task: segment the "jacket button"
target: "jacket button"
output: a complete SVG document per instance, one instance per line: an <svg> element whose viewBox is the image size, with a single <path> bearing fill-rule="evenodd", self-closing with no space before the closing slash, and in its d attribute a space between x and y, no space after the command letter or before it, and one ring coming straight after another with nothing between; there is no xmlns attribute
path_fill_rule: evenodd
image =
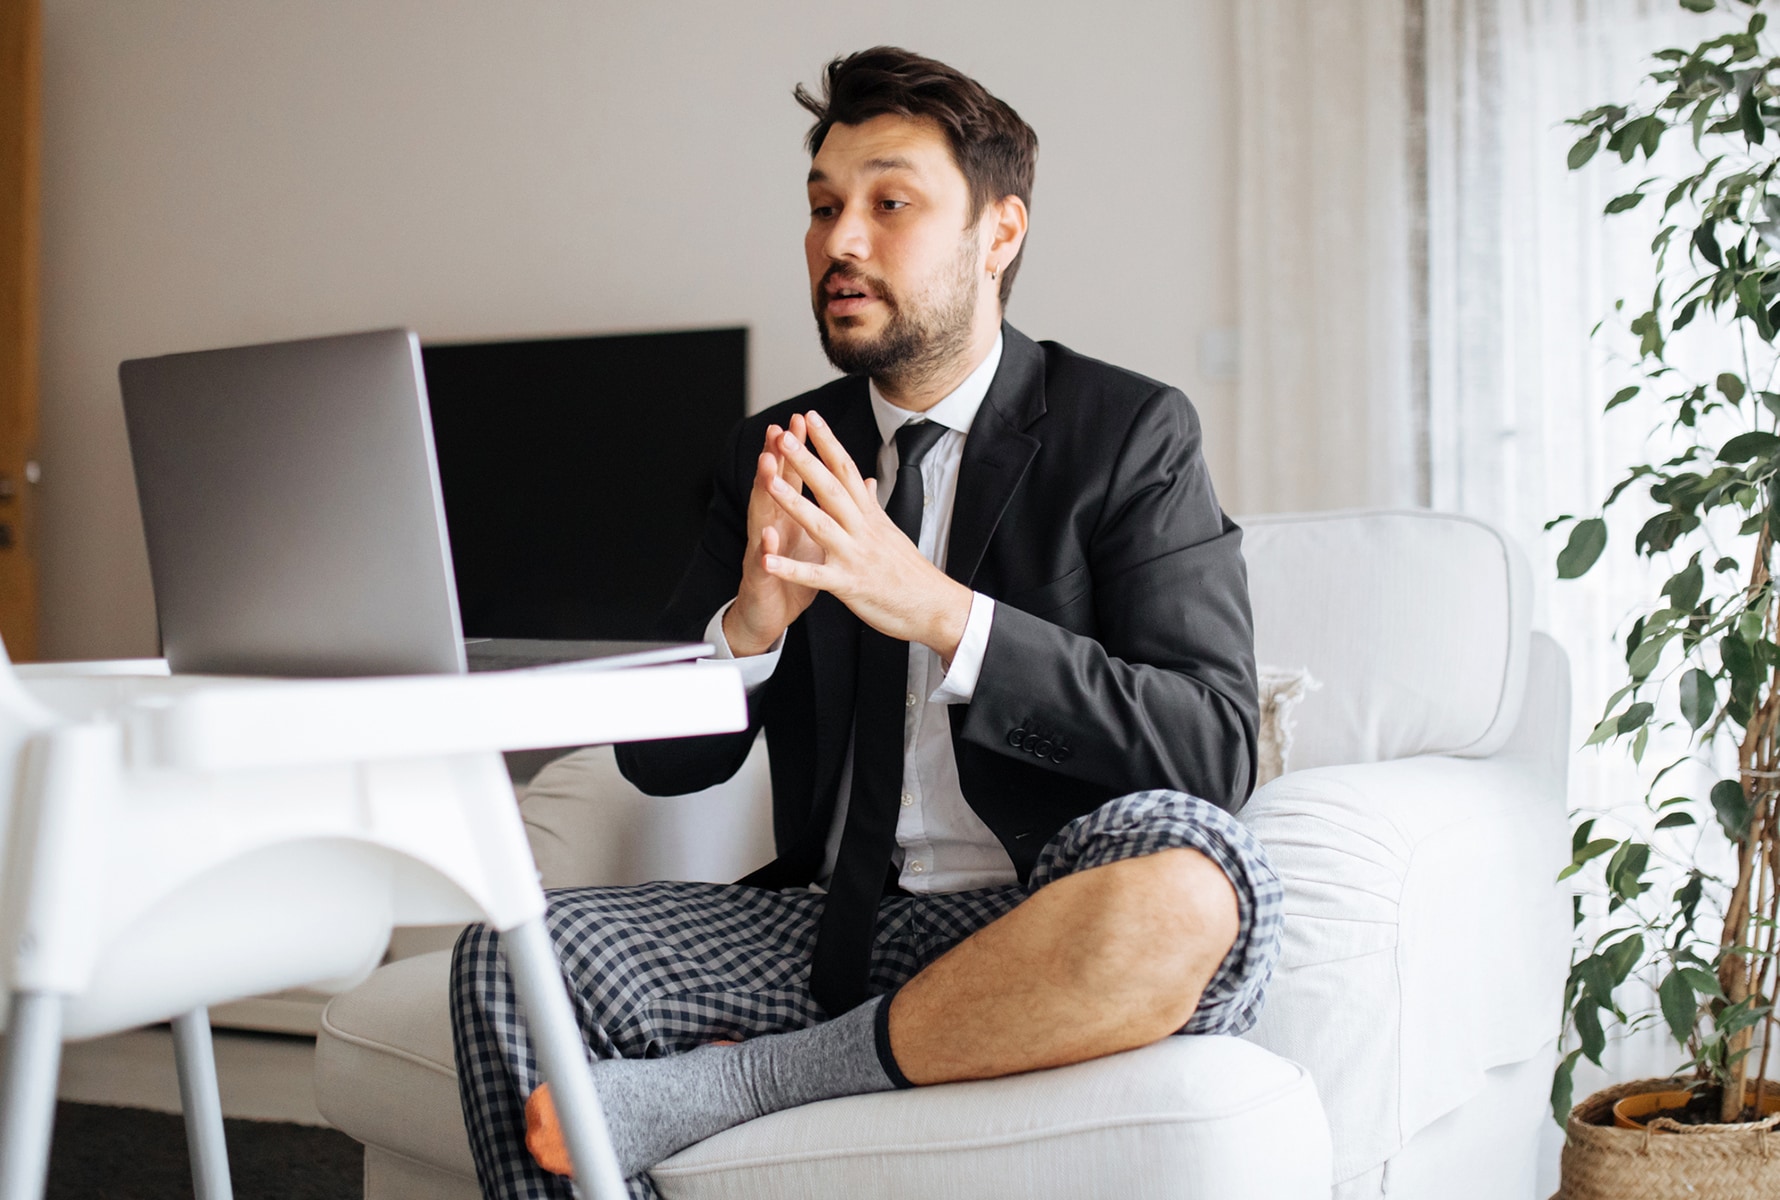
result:
<svg viewBox="0 0 1780 1200"><path fill-rule="evenodd" d="M1041 739L1034 748L1033 752L1040 758L1048 758L1052 751L1052 743L1047 739Z"/></svg>
<svg viewBox="0 0 1780 1200"><path fill-rule="evenodd" d="M1067 761L1071 757L1072 752L1069 748L1062 746L1058 746L1050 756L1051 761L1059 765Z"/></svg>
<svg viewBox="0 0 1780 1200"><path fill-rule="evenodd" d="M1010 730L1008 737L1008 742L1010 746L1016 749L1024 749L1023 745L1027 732L1023 726Z"/></svg>

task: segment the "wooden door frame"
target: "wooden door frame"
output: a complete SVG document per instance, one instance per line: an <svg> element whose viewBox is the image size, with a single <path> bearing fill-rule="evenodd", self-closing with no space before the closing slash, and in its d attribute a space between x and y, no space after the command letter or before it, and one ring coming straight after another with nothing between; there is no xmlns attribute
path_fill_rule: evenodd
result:
<svg viewBox="0 0 1780 1200"><path fill-rule="evenodd" d="M38 581L35 534L39 329L38 269L40 248L39 201L41 141L41 12L39 0L0 0L0 528L0 635L13 661L31 661L38 655Z"/></svg>

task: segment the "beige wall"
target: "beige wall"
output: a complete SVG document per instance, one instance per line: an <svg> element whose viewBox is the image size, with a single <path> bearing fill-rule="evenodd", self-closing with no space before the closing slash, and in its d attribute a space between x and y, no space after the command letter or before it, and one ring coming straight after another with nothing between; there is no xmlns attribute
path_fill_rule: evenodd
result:
<svg viewBox="0 0 1780 1200"><path fill-rule="evenodd" d="M757 408L828 379L808 311L801 255L804 116L787 94L833 54L883 41L908 45L972 72L1034 124L1043 143L1029 250L1009 316L1024 330L1186 387L1205 413L1214 471L1227 459L1229 387L1200 378L1197 345L1203 331L1233 324L1232 0L1019 4L907 0L894 8L709 0L657 3L322 0L274 4L219 0L45 0L42 496L43 655L54 658L151 653L155 621L114 372L124 357L402 323L428 337L457 338L743 323L752 327L751 402Z"/></svg>

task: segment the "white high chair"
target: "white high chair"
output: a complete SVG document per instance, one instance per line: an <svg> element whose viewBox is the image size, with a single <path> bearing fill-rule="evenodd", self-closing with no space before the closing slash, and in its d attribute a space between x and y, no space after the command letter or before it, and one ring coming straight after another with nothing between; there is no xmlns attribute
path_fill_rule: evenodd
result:
<svg viewBox="0 0 1780 1200"><path fill-rule="evenodd" d="M160 661L13 667L0 649L0 928L10 1006L0 1087L0 1200L40 1196L45 1186L61 1044L172 1019L197 1200L229 1200L230 1188L206 1005L293 986L348 987L376 967L394 926L485 920L499 930L540 1062L561 1114L578 1181L601 1200L625 1196L559 966L543 926L544 900L499 750L690 735L743 727L744 696L736 671L710 663L603 672L506 672L469 676L293 681L169 677Z"/></svg>

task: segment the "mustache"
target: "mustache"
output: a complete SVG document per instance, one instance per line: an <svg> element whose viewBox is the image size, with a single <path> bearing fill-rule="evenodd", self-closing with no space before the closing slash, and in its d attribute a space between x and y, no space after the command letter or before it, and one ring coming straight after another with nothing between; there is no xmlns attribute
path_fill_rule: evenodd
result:
<svg viewBox="0 0 1780 1200"><path fill-rule="evenodd" d="M823 275L816 288L818 294L824 294L830 282L836 280L867 285L879 299L892 308L896 307L895 295L880 278L837 263L832 265Z"/></svg>

